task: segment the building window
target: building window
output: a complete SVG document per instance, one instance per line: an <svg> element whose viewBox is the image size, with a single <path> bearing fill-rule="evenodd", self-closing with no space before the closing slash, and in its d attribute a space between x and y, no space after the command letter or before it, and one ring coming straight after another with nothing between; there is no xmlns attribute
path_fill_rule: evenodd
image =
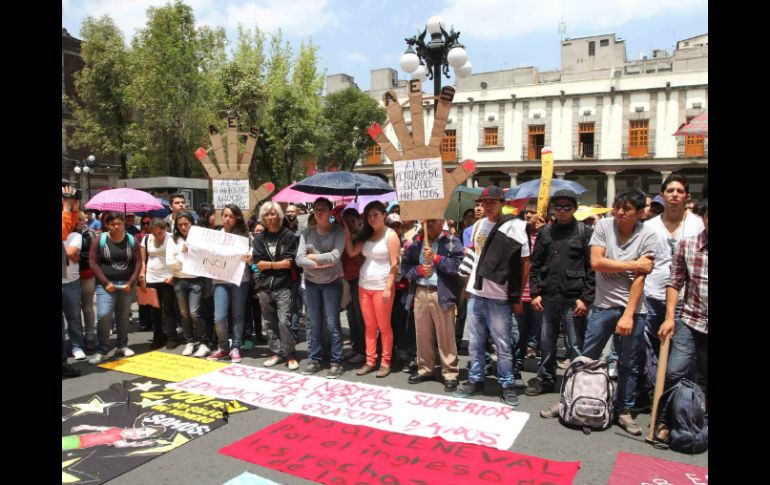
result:
<svg viewBox="0 0 770 485"><path fill-rule="evenodd" d="M600 42L600 47L610 46L609 45L609 39L601 39Z"/></svg>
<svg viewBox="0 0 770 485"><path fill-rule="evenodd" d="M685 157L703 157L705 152L704 137L691 136L687 136L685 139ZM686 117L686 123L690 123L694 116Z"/></svg>
<svg viewBox="0 0 770 485"><path fill-rule="evenodd" d="M366 164L380 164L382 160L381 155L381 150L380 145L376 144L366 148Z"/></svg>
<svg viewBox="0 0 770 485"><path fill-rule="evenodd" d="M446 130L441 142L441 157L443 162L448 162L457 160L456 145L456 130Z"/></svg>
<svg viewBox="0 0 770 485"><path fill-rule="evenodd" d="M491 146L498 146L498 127L492 128L484 128L484 146L490 147Z"/></svg>
<svg viewBox="0 0 770 485"><path fill-rule="evenodd" d="M591 159L595 158L595 152L594 135L595 123L591 122L589 123L579 123L578 130L579 134L578 155L578 159Z"/></svg>
<svg viewBox="0 0 770 485"><path fill-rule="evenodd" d="M648 120L638 120L634 121L630 121L629 130L629 147L628 154L630 158L647 158L649 151L649 135Z"/></svg>
<svg viewBox="0 0 770 485"><path fill-rule="evenodd" d="M594 56L595 54L595 41L589 41L588 46L588 55L590 56Z"/></svg>
<svg viewBox="0 0 770 485"><path fill-rule="evenodd" d="M529 125L528 130L528 148L527 152L528 160L541 160L541 151L544 145L545 129L545 125Z"/></svg>

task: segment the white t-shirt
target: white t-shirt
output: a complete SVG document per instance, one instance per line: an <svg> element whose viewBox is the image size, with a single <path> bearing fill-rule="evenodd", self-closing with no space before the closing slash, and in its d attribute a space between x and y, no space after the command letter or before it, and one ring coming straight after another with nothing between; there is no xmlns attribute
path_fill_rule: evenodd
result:
<svg viewBox="0 0 770 485"><path fill-rule="evenodd" d="M504 300L508 300L508 294L507 283L500 285L485 278L482 279L482 290L477 290L473 288L475 281L478 261L489 234L496 223L491 221L486 217L475 223L472 234L476 232L472 242L477 258L477 263L474 267L470 275L466 289L470 293L474 295L491 299ZM522 245L521 252L521 257L524 258L530 256L530 252L526 230L526 222L520 219L513 219L501 225L498 230L504 233Z"/></svg>
<svg viewBox="0 0 770 485"><path fill-rule="evenodd" d="M365 289L372 291L381 291L385 289L391 266L387 241L393 229L387 229L385 234L379 241L365 241L362 250L365 260L360 270L359 287Z"/></svg>
<svg viewBox="0 0 770 485"><path fill-rule="evenodd" d="M701 217L686 210L684 222L677 232L672 235L665 226L662 220L662 215L657 216L645 222L645 227L650 229L656 234L656 246L654 266L653 271L645 278L645 296L663 301L665 300L666 284L669 277L673 253L679 240L697 236L705 229ZM684 292L680 292L680 299L684 297Z"/></svg>
<svg viewBox="0 0 770 485"><path fill-rule="evenodd" d="M62 277L62 284L71 283L78 280L80 276L79 263L73 261L67 256L67 268L66 277ZM80 233L72 232L68 236L64 243L65 248L76 247L79 251L82 246L82 237Z"/></svg>
<svg viewBox="0 0 770 485"><path fill-rule="evenodd" d="M182 270L183 263L185 260L187 253L183 253L182 250L186 242L184 238L180 237L177 242L174 243L173 236L167 236L166 241L166 264L173 272L173 276L176 278L184 278L189 279L196 278L196 276L184 273Z"/></svg>
<svg viewBox="0 0 770 485"><path fill-rule="evenodd" d="M141 244L147 251L148 259L147 263L146 278L146 283L161 283L173 275L173 271L166 263L166 247L172 235L167 232L164 240L160 247L156 247L155 239L154 235L149 234L147 238L147 243L145 246L145 238L142 239Z"/></svg>

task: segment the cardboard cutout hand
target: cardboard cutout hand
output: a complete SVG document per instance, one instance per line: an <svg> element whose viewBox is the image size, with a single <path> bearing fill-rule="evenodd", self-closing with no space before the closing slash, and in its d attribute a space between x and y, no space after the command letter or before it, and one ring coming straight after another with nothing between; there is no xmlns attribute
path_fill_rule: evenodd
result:
<svg viewBox="0 0 770 485"><path fill-rule="evenodd" d="M425 142L425 136L422 104L423 100L421 80L411 80L409 84L409 102L412 124L412 133L410 134L403 117L403 113L395 92L391 90L387 91L383 97L388 117L403 148L403 154L396 149L384 133L378 123L374 123L369 129L369 134L378 144L392 162L428 158L437 158L441 156L440 147L455 91L450 85L442 88L428 146ZM444 218L444 213L449 203L452 192L456 186L464 182L475 169L475 161L466 160L451 172L443 169L444 199L437 200L399 201L402 220L431 219Z"/></svg>
<svg viewBox="0 0 770 485"><path fill-rule="evenodd" d="M209 126L210 137L212 145L209 149L199 148L195 154L212 180L249 180L249 169L254 150L259 136L259 128L251 127L248 133L241 133L237 131L238 118L234 116L227 116L227 155L224 147L219 129L213 125ZM266 182L259 187L249 192L249 209L243 212L245 220L249 218L255 205L269 196L275 189L274 183ZM247 140L244 152L239 159L238 154L237 143L239 135L247 135ZM214 164L208 154L212 150L219 165ZM217 223L221 223L221 213L217 211Z"/></svg>

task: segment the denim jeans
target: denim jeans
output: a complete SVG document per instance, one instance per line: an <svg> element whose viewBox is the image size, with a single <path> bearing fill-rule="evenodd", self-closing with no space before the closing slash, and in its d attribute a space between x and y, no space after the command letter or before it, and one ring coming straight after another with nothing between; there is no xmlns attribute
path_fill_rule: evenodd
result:
<svg viewBox="0 0 770 485"><path fill-rule="evenodd" d="M291 323L291 330L296 335L299 330L299 319L303 312L305 290L302 288L301 281L299 281L293 286L292 293L293 291L292 298Z"/></svg>
<svg viewBox="0 0 770 485"><path fill-rule="evenodd" d="M275 290L263 290L259 292L259 296L263 319L267 326L268 347L270 351L284 359L295 358L295 342L291 329L291 314L294 307L293 296L296 292L290 288Z"/></svg>
<svg viewBox="0 0 770 485"><path fill-rule="evenodd" d="M96 322L94 306L94 298L96 287L96 278L92 277L87 279L80 278L81 293L81 302L82 316L86 339L90 341L96 341Z"/></svg>
<svg viewBox="0 0 770 485"><path fill-rule="evenodd" d="M85 347L83 331L83 327L81 321L81 302L80 300L81 296L80 279L62 285L62 312L67 321L67 332L69 336L73 350L78 349L83 350Z"/></svg>
<svg viewBox="0 0 770 485"><path fill-rule="evenodd" d="M201 310L201 304L204 280L203 276L194 278L174 278L173 284L175 292L183 330L184 339L186 343L198 343L205 340L206 329Z"/></svg>
<svg viewBox="0 0 770 485"><path fill-rule="evenodd" d="M523 302L523 314L513 316L516 322L518 329L518 335L514 341L516 342L514 352L514 369L519 373L522 369L527 347L538 348L540 344L540 334L542 326L542 312L538 312L533 310L530 302Z"/></svg>
<svg viewBox="0 0 770 485"><path fill-rule="evenodd" d="M647 316L645 325L644 338L645 349L643 366L646 384L650 389L654 389L657 373L658 360L661 342L658 337L658 332L665 318L666 305L664 300L658 300L650 297L646 298ZM681 301L677 306L675 312L675 320L679 318L682 306Z"/></svg>
<svg viewBox="0 0 770 485"><path fill-rule="evenodd" d="M683 378L692 380L702 387L708 401L708 335L697 331L687 326L682 320L676 319L675 330L671 345L666 372L664 392L660 400L658 409L663 411L670 394L665 392L670 389ZM659 414L659 422L663 417Z"/></svg>
<svg viewBox="0 0 770 485"><path fill-rule="evenodd" d="M468 379L470 383L483 382L485 378L486 350L487 335L490 334L497 350L497 363L499 382L502 388L512 387L514 379L513 370L512 337L518 334L518 330L514 331L511 327L515 325L512 318L512 306L505 300L498 300L474 296L469 298L466 323L470 338L469 350L471 361L471 366Z"/></svg>
<svg viewBox="0 0 770 485"><path fill-rule="evenodd" d="M456 316L455 329L455 340L458 345L462 341L466 325L467 314L468 308L468 298L463 295L464 291L461 291L461 295L458 299L457 312Z"/></svg>
<svg viewBox="0 0 770 485"><path fill-rule="evenodd" d="M391 328L393 329L395 353L396 357L401 360L409 360L416 357L416 329L414 325L414 319L406 304L408 293L408 289L396 290L394 296L393 309L391 315Z"/></svg>
<svg viewBox="0 0 770 485"><path fill-rule="evenodd" d="M340 317L340 304L342 296L342 280L338 279L332 282L324 284L318 284L305 280L305 292L311 335L310 359L320 362L323 358L323 327L327 328L330 336L331 344L331 362L340 364L344 361L342 356L343 338Z"/></svg>
<svg viewBox="0 0 770 485"><path fill-rule="evenodd" d="M228 351L228 310L232 311L233 331L232 348L238 348L242 347L246 304L246 299L249 295L249 291L250 287L249 282L242 282L241 285L227 284L214 284L214 313L215 325L218 342L218 348L224 351Z"/></svg>
<svg viewBox="0 0 770 485"><path fill-rule="evenodd" d="M572 357L580 355L585 335L585 326L581 323L585 322L585 317L575 317L573 313L576 306L576 301L568 301L552 300L543 298L542 303L544 309L542 313L541 348L542 361L537 375L544 381L551 383L555 381L556 373L557 343L561 324L564 323L565 341L568 356Z"/></svg>
<svg viewBox="0 0 770 485"><path fill-rule="evenodd" d="M630 336L622 336L615 334L616 325L626 308L616 307L607 309L597 307L592 305L582 355L598 360L610 337L612 337L618 354L618 382L614 404L615 411L619 412L624 409L633 407L635 403L639 389L643 348L643 334L646 318L646 314L634 313L633 318L633 328Z"/></svg>
<svg viewBox="0 0 770 485"><path fill-rule="evenodd" d="M364 323L359 301L358 288L358 278L348 281L350 288L351 301L347 308L347 319L350 332L351 348L359 355L365 355L366 351L365 344Z"/></svg>
<svg viewBox="0 0 770 485"><path fill-rule="evenodd" d="M96 290L97 324L97 353L104 355L108 353L110 332L114 319L117 324L117 348L122 348L127 346L128 342L128 334L131 312L130 308L135 295L135 287L132 287L130 293L117 289L111 293L105 290L102 284L98 282ZM124 281L114 281L112 285L121 285L127 283Z"/></svg>

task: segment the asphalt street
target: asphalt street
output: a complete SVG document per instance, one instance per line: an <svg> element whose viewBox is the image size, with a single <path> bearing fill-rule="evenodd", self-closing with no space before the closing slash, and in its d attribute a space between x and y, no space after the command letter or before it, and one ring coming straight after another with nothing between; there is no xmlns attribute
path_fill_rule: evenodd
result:
<svg viewBox="0 0 770 485"><path fill-rule="evenodd" d="M538 412L558 401L558 393L552 393L534 397L525 396L522 389L517 411L529 413L530 418L509 451L560 461L581 461L581 467L574 484L607 484L619 450L708 468L708 452L693 456L655 448L645 443L643 437L632 437L615 425L606 430L585 435L580 431L564 427L557 419L542 419ZM218 450L286 417L284 413L262 409L231 415L229 423L110 481L110 485L165 484L178 484L215 485L222 484L245 471L285 484L314 483L220 454ZM102 368L70 359L70 363L83 372L81 377L62 380L62 401L105 389L111 385L137 376ZM373 373L362 377L356 376L352 365L346 363L346 373L342 376L344 380L445 395L442 383L430 382L417 385L408 385L406 372L394 372L386 378L375 378ZM149 351L151 332L138 331L138 325L132 323L129 344L137 353ZM242 351L243 365L258 366L270 355L265 346L258 346L254 350ZM499 386L491 376L486 382L485 394L478 399L497 402ZM537 363L535 359L527 359L523 375L525 382L535 375ZM304 368L307 351L306 341L297 346L301 368ZM461 382L467 378L466 365L469 357L460 355ZM636 419L645 432L649 423L650 414L640 414ZM161 351L181 354L183 345L172 351L161 349ZM286 367L278 365L275 369L287 371ZM343 315L343 327L347 325Z"/></svg>

